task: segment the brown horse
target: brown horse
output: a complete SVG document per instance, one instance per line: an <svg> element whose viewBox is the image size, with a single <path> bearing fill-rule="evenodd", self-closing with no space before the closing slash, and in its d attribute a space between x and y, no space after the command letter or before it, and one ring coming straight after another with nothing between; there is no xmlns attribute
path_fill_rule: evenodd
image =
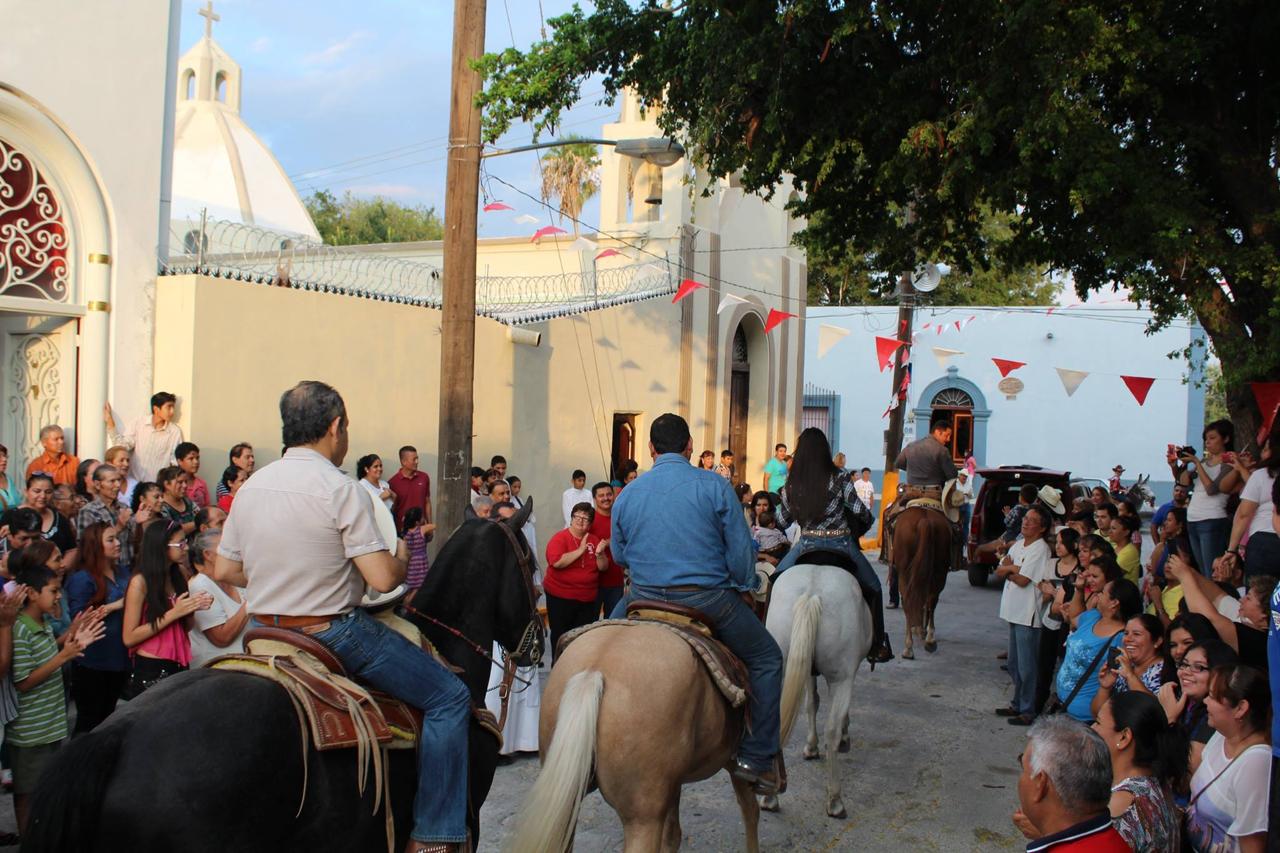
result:
<svg viewBox="0 0 1280 853"><path fill-rule="evenodd" d="M626 852L675 851L681 843L679 804L682 785L711 777L731 762L743 730L743 713L729 706L685 641L660 626L601 626L576 639L558 657L543 695L540 727L543 767L522 808L509 849L518 853L554 853L571 849L581 801L593 782L623 822ZM733 786L746 828L746 851L758 851L758 805L750 785L733 779Z"/></svg>
<svg viewBox="0 0 1280 853"><path fill-rule="evenodd" d="M913 639L915 633L923 633L925 650L931 653L937 650L934 617L940 595L945 585L952 556L952 538L951 525L941 512L923 507L909 507L896 518L892 548L892 562L897 571L902 593L903 612L906 618L906 636L902 659L914 659Z"/></svg>

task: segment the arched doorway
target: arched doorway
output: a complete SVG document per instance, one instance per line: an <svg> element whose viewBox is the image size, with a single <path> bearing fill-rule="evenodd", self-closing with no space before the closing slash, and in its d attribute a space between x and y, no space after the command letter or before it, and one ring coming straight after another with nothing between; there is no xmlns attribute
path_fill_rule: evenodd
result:
<svg viewBox="0 0 1280 853"><path fill-rule="evenodd" d="M738 325L732 341L731 360L729 422L729 449L733 452L735 460L735 470L734 481L735 485L742 480L747 457L750 395L750 356L746 333L742 325Z"/></svg>
<svg viewBox="0 0 1280 853"><path fill-rule="evenodd" d="M945 412L951 416L953 426L950 450L953 460L959 465L973 452L973 417L974 401L967 392L959 388L945 388L935 394L930 404L931 420L934 413Z"/></svg>
<svg viewBox="0 0 1280 853"><path fill-rule="evenodd" d="M991 412L987 406L984 395L975 383L960 376L957 366L948 366L946 375L931 382L921 392L916 406L911 413L914 418L915 436L919 438L927 434L931 417L935 410L947 411L952 416L954 425L951 451L953 457L958 463L971 454L979 466L987 464L986 455L987 427Z"/></svg>

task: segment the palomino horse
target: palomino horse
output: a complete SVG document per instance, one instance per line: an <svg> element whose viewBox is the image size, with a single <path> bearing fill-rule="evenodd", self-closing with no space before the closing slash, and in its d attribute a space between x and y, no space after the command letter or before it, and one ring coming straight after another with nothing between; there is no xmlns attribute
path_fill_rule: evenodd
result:
<svg viewBox="0 0 1280 853"><path fill-rule="evenodd" d="M544 691L540 727L544 763L538 779L525 800L509 849L515 853L557 853L571 848L581 802L593 781L623 822L626 853L677 850L682 839L678 812L682 785L711 777L732 762L743 730L743 713L730 707L686 642L661 625L602 626L577 637L557 659ZM746 851L758 851L758 804L749 784L733 779L733 786L746 828Z"/></svg>
<svg viewBox="0 0 1280 853"><path fill-rule="evenodd" d="M45 772L32 803L31 819L22 848L50 853L107 853L122 850L242 851L375 850L387 849L386 804L374 810L378 786L367 780L360 792L356 749L316 752L302 733L292 701L280 686L245 673L200 669L167 678L112 715L104 724L61 750ZM474 649L490 650L495 640L514 653L535 617L527 573L527 546L519 532L531 509L530 504L506 522L469 521L453 533L412 602L412 619L449 658L466 669L463 679L481 707L491 664ZM387 766L397 851L406 843L411 829L417 774L414 750L391 750ZM478 838L478 815L497 767L498 741L476 725L471 726L469 780L471 838Z"/></svg>
<svg viewBox="0 0 1280 853"><path fill-rule="evenodd" d="M872 618L854 575L839 565L838 555L810 551L775 581L766 625L786 658L781 707L781 742L785 746L797 717L800 702L807 697L808 735L803 755L807 759L819 757L816 725L817 693L815 670L827 680L830 704L826 726L827 814L837 819L846 817L835 753L847 750L847 727L855 677L872 644ZM762 807L770 811L778 810L777 796L765 797Z"/></svg>
<svg viewBox="0 0 1280 853"><path fill-rule="evenodd" d="M937 650L934 619L940 595L945 585L952 556L952 536L951 525L940 511L923 507L909 507L896 518L892 551L892 562L897 571L902 593L902 607L906 620L906 636L902 659L914 659L914 634L923 633L925 650L931 653Z"/></svg>

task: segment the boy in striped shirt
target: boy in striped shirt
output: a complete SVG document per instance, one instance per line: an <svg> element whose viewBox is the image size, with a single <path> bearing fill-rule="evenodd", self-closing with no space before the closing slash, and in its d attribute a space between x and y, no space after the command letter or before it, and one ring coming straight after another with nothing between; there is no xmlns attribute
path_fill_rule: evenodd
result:
<svg viewBox="0 0 1280 853"><path fill-rule="evenodd" d="M105 629L100 616L79 621L63 635L61 648L46 617L57 619L61 612L62 583L54 571L44 566L27 566L21 570L15 580L27 588L27 601L13 628L12 678L17 691L18 715L5 727L5 741L9 745L14 779L14 806L20 835L26 828L29 799L42 773L68 733L68 725L61 667L81 655L84 649L103 636Z"/></svg>

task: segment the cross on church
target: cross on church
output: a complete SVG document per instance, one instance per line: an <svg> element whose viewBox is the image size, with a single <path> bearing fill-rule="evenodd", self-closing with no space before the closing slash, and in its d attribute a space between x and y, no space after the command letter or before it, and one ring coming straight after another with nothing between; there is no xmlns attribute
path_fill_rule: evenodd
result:
<svg viewBox="0 0 1280 853"><path fill-rule="evenodd" d="M213 5L212 0L207 0L205 7L198 10L198 14L206 19L205 26L205 38L212 38L212 27L213 23L220 20L220 16L213 11Z"/></svg>

